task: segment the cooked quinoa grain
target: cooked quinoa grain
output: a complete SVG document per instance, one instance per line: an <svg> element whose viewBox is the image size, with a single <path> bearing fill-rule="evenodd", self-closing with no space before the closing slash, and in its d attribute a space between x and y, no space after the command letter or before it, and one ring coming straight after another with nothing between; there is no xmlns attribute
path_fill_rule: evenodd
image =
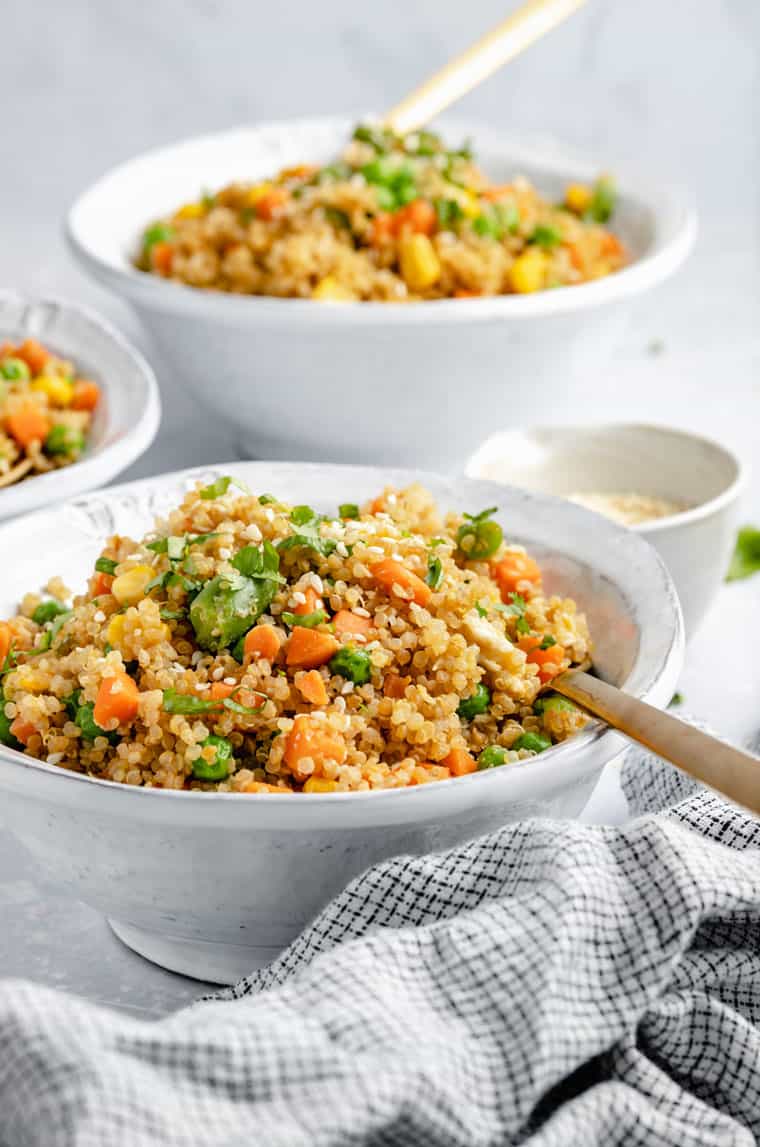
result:
<svg viewBox="0 0 760 1147"><path fill-rule="evenodd" d="M0 741L63 768L130 785L241 792L344 792L411 786L529 758L582 727L585 715L549 690L552 678L568 666L589 661L587 622L572 600L544 596L540 569L522 547L506 540L490 509L442 518L429 493L420 486L384 491L353 518L329 517L242 490L229 478L195 490L143 541L113 536L99 557L85 593L72 601L60 580L49 581L45 596L28 594L15 617L0 624Z"/></svg>
<svg viewBox="0 0 760 1147"><path fill-rule="evenodd" d="M189 286L243 294L315 299L324 302L374 301L399 302L531 292L592 281L621 269L628 259L620 240L605 226L614 211L616 193L610 178L602 177L594 185L570 184L560 204L548 201L523 177L494 186L473 162L469 147L448 151L438 137L424 130L400 138L378 127L359 125L340 160L321 167L291 166L265 182L231 184L147 226L135 262L139 269Z"/></svg>

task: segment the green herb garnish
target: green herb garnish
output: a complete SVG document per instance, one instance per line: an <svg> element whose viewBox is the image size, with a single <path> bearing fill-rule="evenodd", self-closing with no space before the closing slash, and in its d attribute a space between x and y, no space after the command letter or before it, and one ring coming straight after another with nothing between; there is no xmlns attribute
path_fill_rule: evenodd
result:
<svg viewBox="0 0 760 1147"><path fill-rule="evenodd" d="M425 580L427 585L435 591L440 587L443 579L443 572L441 560L437 557L432 555L428 556L427 572Z"/></svg>
<svg viewBox="0 0 760 1147"><path fill-rule="evenodd" d="M477 561L489 558L495 554L503 540L503 530L499 524L491 520L491 516L497 512L498 507L491 507L475 515L464 514L465 522L458 528L456 536L457 546L467 560Z"/></svg>
<svg viewBox="0 0 760 1147"><path fill-rule="evenodd" d="M286 625L292 628L298 626L306 628L314 628L324 622L327 617L325 610L319 609L307 614L298 614L287 611L283 611L281 616Z"/></svg>
<svg viewBox="0 0 760 1147"><path fill-rule="evenodd" d="M115 573L118 563L111 559L104 557L99 557L96 561L94 567L96 571L111 576L115 575Z"/></svg>
<svg viewBox="0 0 760 1147"><path fill-rule="evenodd" d="M760 570L760 530L752 526L744 526L739 530L734 551L726 578L727 582L743 579L752 575Z"/></svg>

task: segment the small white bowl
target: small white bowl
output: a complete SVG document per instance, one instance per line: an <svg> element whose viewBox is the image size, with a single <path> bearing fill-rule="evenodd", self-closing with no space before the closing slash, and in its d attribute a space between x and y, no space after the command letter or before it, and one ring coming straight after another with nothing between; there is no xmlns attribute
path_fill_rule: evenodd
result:
<svg viewBox="0 0 760 1147"><path fill-rule="evenodd" d="M161 410L158 386L153 371L136 349L109 324L84 307L55 299L32 299L10 291L1 291L0 296L0 341L19 342L33 337L57 354L71 359L82 376L93 378L101 386L103 398L95 413L86 448L80 460L72 465L28 478L0 490L0 519L17 515L81 493L107 483L138 458L151 444L159 427Z"/></svg>
<svg viewBox="0 0 760 1147"><path fill-rule="evenodd" d="M662 498L684 507L684 511L629 527L659 550L672 575L681 601L687 637L694 635L725 577L735 542L741 495L747 480L741 460L723 445L687 431L649 424L613 424L607 425L539 427L506 431L491 436L468 461L465 472L472 478L485 478L559 496L581 493L633 493Z"/></svg>
<svg viewBox="0 0 760 1147"><path fill-rule="evenodd" d="M77 199L65 222L68 242L85 271L132 304L175 371L215 417L225 418L239 434L241 453L254 457L405 464L445 470L458 469L493 427L494 411L507 408L518 425L535 420L539 400L569 421L577 410L582 379L594 376L622 334L635 296L650 290L674 273L690 251L696 232L695 212L663 187L643 188L620 171L621 196L614 225L634 257L627 269L595 282L528 295L406 303L316 303L312 301L243 296L196 289L135 270L132 263L146 225L199 193L202 187L218 188L231 181L262 178L287 165L328 162L344 147L352 125L347 119L304 119L265 124L197 138L145 154L110 171ZM559 199L567 182L593 179L601 167L539 139L526 143L480 126L451 123L441 129L450 140L472 135L484 171L501 183L522 172L548 196Z"/></svg>
<svg viewBox="0 0 760 1147"><path fill-rule="evenodd" d="M207 980L231 982L276 954L337 891L370 864L399 853L421 854L460 842L512 820L536 815L571 817L580 813L604 765L621 751L620 736L595 721L575 737L526 762L413 788L339 794L245 794L165 791L124 786L65 771L0 746L0 813L56 883L108 915L117 934L131 947L164 966ZM661 707L671 698L683 660L682 620L674 588L661 560L639 537L559 499L503 488L498 492L499 516L510 536L528 545L541 562L548 591L573 595L587 613L595 645L595 663L601 675ZM340 501L366 501L385 485L424 481L444 507L472 511L494 503L494 484L407 471L302 464L236 463L211 470L186 471L118 487L0 526L0 552L16 555L3 571L0 616L7 616L24 593L58 572L71 587L83 585L107 534L140 536L199 479L207 482L227 472L239 476L254 490L266 489L292 503L306 502L332 514Z"/></svg>

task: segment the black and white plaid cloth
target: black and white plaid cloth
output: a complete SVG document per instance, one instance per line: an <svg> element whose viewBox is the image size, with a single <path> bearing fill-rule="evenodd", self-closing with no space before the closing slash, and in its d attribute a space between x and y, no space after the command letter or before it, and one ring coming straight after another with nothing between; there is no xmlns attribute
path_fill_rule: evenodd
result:
<svg viewBox="0 0 760 1147"><path fill-rule="evenodd" d="M346 1145L430 1147L671 1145L701 1147L755 1144L760 1131L760 822L690 784L658 761L631 754L623 781L639 818L621 829L537 820L514 825L443 855L390 860L359 877L278 960L230 991L158 1022L140 1022L23 981L0 986L0 1143L5 1147L196 1147Z"/></svg>

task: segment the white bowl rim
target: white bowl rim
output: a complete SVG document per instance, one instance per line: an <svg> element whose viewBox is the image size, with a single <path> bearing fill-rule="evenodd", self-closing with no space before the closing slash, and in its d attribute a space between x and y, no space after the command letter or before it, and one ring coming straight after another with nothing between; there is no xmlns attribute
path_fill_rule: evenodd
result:
<svg viewBox="0 0 760 1147"><path fill-rule="evenodd" d="M69 209L64 222L64 236L75 257L97 279L136 302L164 311L201 314L209 318L338 326L412 325L435 322L512 321L576 312L634 296L660 283L676 271L693 247L697 232L697 211L684 195L668 189L647 190L627 178L624 185L659 218L672 215L670 230L654 249L620 271L594 282L546 290L527 295L507 295L478 298L423 301L412 306L399 302L360 302L315 306L313 300L240 295L191 287L139 271L126 262L119 264L101 256L82 231L81 218L90 203L107 185L139 164L221 140L310 126L345 131L354 122L346 117L328 116L272 120L199 135L148 150L110 169L81 193ZM509 152L549 172L599 170L577 155L550 159L540 154L539 146L510 135ZM483 123L474 133L494 139L493 129Z"/></svg>
<svg viewBox="0 0 760 1147"><path fill-rule="evenodd" d="M630 430L659 434L696 443L712 451L733 466L734 475L726 487L718 494L692 507L648 521L624 527L634 532L647 535L667 530L675 526L690 525L718 513L741 496L746 488L749 477L749 465L739 454L712 437L683 428L662 423L632 421L628 422L596 423L539 424L498 432L486 439L465 464L464 473L467 477L509 485L496 478L476 473L472 467L478 464L479 455L487 452L488 445L495 439L506 433L530 435L550 431L566 431L570 434L576 433Z"/></svg>
<svg viewBox="0 0 760 1147"><path fill-rule="evenodd" d="M161 404L159 387L154 371L146 359L120 331L98 313L86 305L48 294L36 296L12 289L1 288L0 293L0 306L5 302L36 306L51 306L65 312L77 314L89 324L97 328L131 360L145 382L147 398L144 408L119 440L96 448L67 469L67 477L76 472L77 482L81 492L98 487L103 482L102 465L104 459L109 459L112 475L119 473L144 453L152 443L159 429L161 418ZM38 500L25 499L25 505L19 507L18 512L37 509L49 499L60 501L56 488L60 482L60 471L54 471L33 476L34 494L39 496ZM2 507L3 495L17 492L27 484L23 482L0 490L0 511L5 512ZM116 379L105 383L106 390L117 385ZM70 497L79 496L73 490Z"/></svg>
<svg viewBox="0 0 760 1147"><path fill-rule="evenodd" d="M27 771L43 773L56 782L73 782L96 787L92 792L105 791L143 800L183 802L181 806L210 802L240 805L266 802L280 806L292 805L294 799L304 800L302 793L262 793L210 792L199 790L176 790L131 786L63 769L0 744L0 761L21 767ZM667 677L675 659L682 659L684 648L684 629L681 608L673 582L659 554L642 539L636 538L634 545L643 544L649 552L649 558L661 581L675 621L675 627L664 655L640 697L649 698L662 680ZM601 738L618 736L613 729L593 718L583 730L540 755L510 764L509 774L549 763L561 763L562 756L575 757ZM340 793L310 793L307 800L310 807L349 802L355 805L370 802L379 805L401 801L424 803L427 785ZM205 480L211 470L225 469L225 463L212 466L192 467L110 487L99 495L117 498L128 492L149 487L156 482L187 480L197 477ZM456 785L497 784L501 769L492 769L430 783L438 790ZM555 502L569 515L599 518L585 508L550 495L529 494L540 502ZM628 544L636 537L630 531L605 519L605 527L623 544ZM331 464L331 468L344 468L348 470L379 469L354 465ZM415 471L419 480L443 477L428 471ZM321 470L323 463L295 463L305 469ZM267 463L274 470L294 463ZM500 485L487 479L468 479L491 485ZM399 472L399 468L386 468L388 473ZM227 466L241 465L234 462Z"/></svg>

